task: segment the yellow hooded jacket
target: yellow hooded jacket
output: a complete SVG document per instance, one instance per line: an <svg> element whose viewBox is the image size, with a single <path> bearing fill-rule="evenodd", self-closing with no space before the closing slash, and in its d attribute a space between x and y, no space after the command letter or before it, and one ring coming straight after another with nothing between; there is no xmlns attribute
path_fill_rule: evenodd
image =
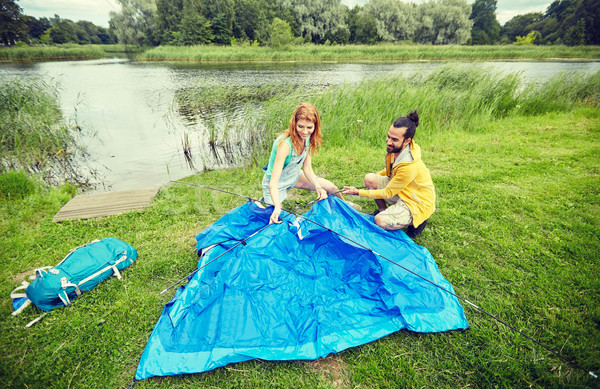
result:
<svg viewBox="0 0 600 389"><path fill-rule="evenodd" d="M430 217L435 210L435 187L432 181L430 173L421 158L421 149L416 143L411 142L410 146L413 159L411 162L400 162L391 170L394 162L392 154L386 154L386 168L376 174L389 177L390 181L385 188L376 190L359 190L359 196L375 199L388 199L398 195L400 199L404 201L413 216L413 225L417 227Z"/></svg>

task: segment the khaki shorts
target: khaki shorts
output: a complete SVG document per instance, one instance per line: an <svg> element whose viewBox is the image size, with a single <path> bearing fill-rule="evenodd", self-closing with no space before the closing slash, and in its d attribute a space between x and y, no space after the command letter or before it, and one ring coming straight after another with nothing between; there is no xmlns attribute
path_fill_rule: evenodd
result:
<svg viewBox="0 0 600 389"><path fill-rule="evenodd" d="M413 216L405 203L400 199L398 195L393 196L395 197L383 200L389 205L385 210L379 213L387 225L391 227L412 225ZM378 185L377 189L382 189L386 187L390 180L387 176L378 176Z"/></svg>

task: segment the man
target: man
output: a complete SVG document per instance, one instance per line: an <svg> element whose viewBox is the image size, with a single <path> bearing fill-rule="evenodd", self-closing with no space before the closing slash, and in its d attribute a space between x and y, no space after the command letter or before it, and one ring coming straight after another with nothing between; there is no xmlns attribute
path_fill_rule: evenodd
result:
<svg viewBox="0 0 600 389"><path fill-rule="evenodd" d="M387 143L386 168L378 173L370 173L365 176L364 181L366 190L359 190L354 187L344 187L343 193L351 195L373 198L378 206L374 219L376 224L386 230L406 229L407 235L412 238L418 236L426 226L428 218L435 212L435 188L429 171L421 159L421 149L413 140L419 121L418 113L414 111L405 117L401 117L395 120L388 130Z"/></svg>

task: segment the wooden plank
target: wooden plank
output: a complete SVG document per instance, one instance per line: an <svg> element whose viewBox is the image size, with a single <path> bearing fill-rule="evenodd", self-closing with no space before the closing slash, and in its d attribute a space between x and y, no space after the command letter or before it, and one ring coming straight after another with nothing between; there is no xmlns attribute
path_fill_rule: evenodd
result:
<svg viewBox="0 0 600 389"><path fill-rule="evenodd" d="M158 192L159 187L140 190L134 190L104 193L77 195L61 208L57 214L53 217L53 222L59 222L65 220L76 220L115 215L121 214L133 210L140 210L147 207Z"/></svg>

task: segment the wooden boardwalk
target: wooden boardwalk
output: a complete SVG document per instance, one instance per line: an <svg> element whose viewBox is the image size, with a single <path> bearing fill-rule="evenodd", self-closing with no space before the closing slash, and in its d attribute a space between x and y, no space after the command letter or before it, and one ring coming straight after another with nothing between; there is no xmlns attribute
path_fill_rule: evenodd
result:
<svg viewBox="0 0 600 389"><path fill-rule="evenodd" d="M53 222L58 222L66 220L76 220L115 215L121 214L133 210L140 210L147 207L158 192L159 188L155 188L104 193L77 195L61 208L57 214L53 217Z"/></svg>

